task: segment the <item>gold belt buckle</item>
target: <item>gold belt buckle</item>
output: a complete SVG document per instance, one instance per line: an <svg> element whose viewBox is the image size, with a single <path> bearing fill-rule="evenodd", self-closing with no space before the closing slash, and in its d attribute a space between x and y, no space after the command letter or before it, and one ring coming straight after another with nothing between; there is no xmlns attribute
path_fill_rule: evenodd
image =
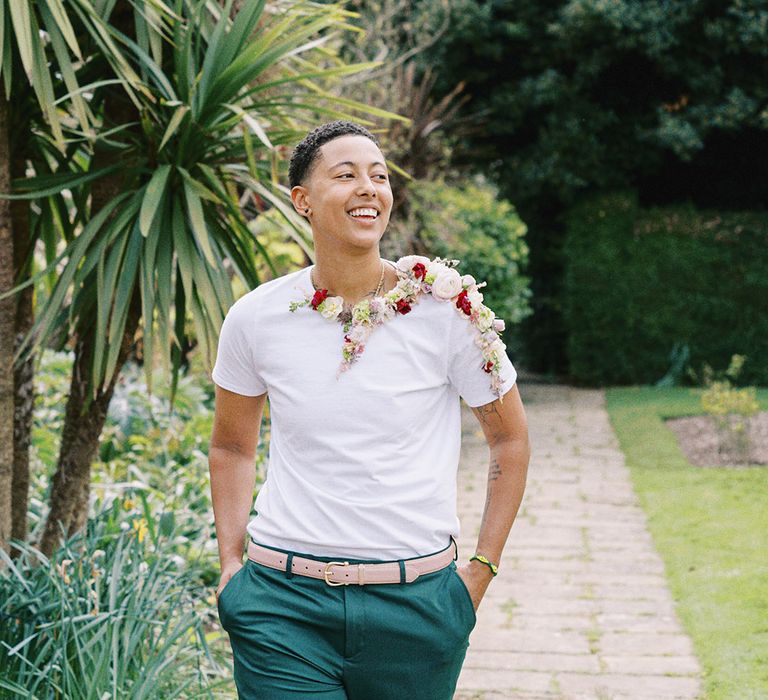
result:
<svg viewBox="0 0 768 700"><path fill-rule="evenodd" d="M331 567L335 565L342 566L349 566L349 562L332 561L326 563L324 574L324 578L326 583L330 586L337 586L348 585L349 581L335 582L328 579L332 572Z"/></svg>

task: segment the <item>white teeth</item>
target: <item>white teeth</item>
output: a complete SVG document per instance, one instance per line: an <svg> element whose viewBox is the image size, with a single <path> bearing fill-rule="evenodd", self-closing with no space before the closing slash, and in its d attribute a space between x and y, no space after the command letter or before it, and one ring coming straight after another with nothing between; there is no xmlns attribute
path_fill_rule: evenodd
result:
<svg viewBox="0 0 768 700"><path fill-rule="evenodd" d="M375 209L369 208L360 208L349 211L350 216L368 216L375 217L379 214Z"/></svg>

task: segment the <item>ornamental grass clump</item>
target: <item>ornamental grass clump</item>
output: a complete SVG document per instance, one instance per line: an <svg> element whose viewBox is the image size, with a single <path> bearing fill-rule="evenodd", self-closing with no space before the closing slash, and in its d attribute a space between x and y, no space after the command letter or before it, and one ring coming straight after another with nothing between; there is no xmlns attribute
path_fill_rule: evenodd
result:
<svg viewBox="0 0 768 700"><path fill-rule="evenodd" d="M5 566L0 579L0 697L63 698L74 700L103 697L140 699L213 697L206 671L215 667L206 642L202 618L195 609L193 594L195 583L175 556L165 550L164 540L158 536L153 523L137 518L135 525L116 529L113 524L114 513L105 514L89 522L87 534L70 537L50 560L30 545L18 544L22 554L13 561L0 550Z"/></svg>
<svg viewBox="0 0 768 700"><path fill-rule="evenodd" d="M746 356L733 354L728 369L717 379L711 367L705 363L703 370L703 380L705 388L701 396L701 404L704 411L713 419L717 431L719 452L727 455L736 462L749 462L751 453L750 428L750 420L759 410L755 387L735 388L732 383L739 376Z"/></svg>

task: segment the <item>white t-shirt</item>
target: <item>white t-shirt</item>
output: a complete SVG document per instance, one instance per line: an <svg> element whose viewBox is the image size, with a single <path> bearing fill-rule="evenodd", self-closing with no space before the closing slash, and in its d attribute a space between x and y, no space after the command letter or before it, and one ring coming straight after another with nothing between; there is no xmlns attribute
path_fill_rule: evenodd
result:
<svg viewBox="0 0 768 700"><path fill-rule="evenodd" d="M307 305L290 313L289 304L314 293L308 267L265 283L240 298L230 309L223 324L212 379L223 388L249 397L269 393L271 432L266 478L255 501L256 514L246 528L255 541L272 547L316 555L365 559L396 559L425 555L443 548L459 533L456 484L461 442L460 395L471 408L496 400L489 373L484 372L481 350L475 343L476 329L453 305L423 292L408 314L399 314L373 329L362 353L348 370L337 376L344 335L341 322L327 319ZM509 358L502 353L502 396L515 384L517 374Z"/></svg>

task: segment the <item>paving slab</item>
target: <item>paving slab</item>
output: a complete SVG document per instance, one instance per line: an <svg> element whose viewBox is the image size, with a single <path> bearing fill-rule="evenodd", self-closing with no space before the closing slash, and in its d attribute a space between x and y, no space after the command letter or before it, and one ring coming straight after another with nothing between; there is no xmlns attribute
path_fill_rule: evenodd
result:
<svg viewBox="0 0 768 700"><path fill-rule="evenodd" d="M703 698L700 666L689 639L678 621L660 558L653 545L622 454L606 413L604 391L520 382L528 419L532 450L526 494L503 557L499 573L482 602L454 700L699 700ZM458 499L462 530L459 542L460 558L465 561L473 553L482 516L489 452L480 427L470 409L464 405L462 417L463 436Z"/></svg>

